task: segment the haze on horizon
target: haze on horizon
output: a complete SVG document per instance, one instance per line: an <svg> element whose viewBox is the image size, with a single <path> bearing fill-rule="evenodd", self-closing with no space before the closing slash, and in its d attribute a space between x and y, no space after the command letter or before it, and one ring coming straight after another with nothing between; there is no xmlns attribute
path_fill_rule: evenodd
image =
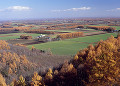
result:
<svg viewBox="0 0 120 86"><path fill-rule="evenodd" d="M69 18L86 17L120 17L120 7L119 2L120 4L120 0L2 0L0 3L0 20L5 20L22 19L33 19L50 18Z"/></svg>

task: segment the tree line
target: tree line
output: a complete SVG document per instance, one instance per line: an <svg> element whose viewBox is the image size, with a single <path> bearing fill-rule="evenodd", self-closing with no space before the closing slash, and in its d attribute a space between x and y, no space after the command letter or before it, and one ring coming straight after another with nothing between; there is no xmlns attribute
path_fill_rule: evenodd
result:
<svg viewBox="0 0 120 86"><path fill-rule="evenodd" d="M38 29L33 29L31 30L27 30L23 32L28 33L33 33L46 34L55 34L55 32L51 31L46 31Z"/></svg>
<svg viewBox="0 0 120 86"><path fill-rule="evenodd" d="M55 38L67 39L73 38L80 37L84 36L84 33L82 32L74 32L72 33L66 33L57 35L57 37Z"/></svg>
<svg viewBox="0 0 120 86"><path fill-rule="evenodd" d="M111 31L116 30L116 28L108 26L86 26L86 28L91 29L100 30L107 31Z"/></svg>

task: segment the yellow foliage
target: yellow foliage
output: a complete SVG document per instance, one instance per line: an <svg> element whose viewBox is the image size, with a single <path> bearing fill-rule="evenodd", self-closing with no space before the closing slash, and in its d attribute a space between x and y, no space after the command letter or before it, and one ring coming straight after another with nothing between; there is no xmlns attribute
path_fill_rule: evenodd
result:
<svg viewBox="0 0 120 86"><path fill-rule="evenodd" d="M5 82L5 79L3 77L1 73L0 76L0 86L7 86Z"/></svg>
<svg viewBox="0 0 120 86"><path fill-rule="evenodd" d="M112 78L111 77L107 77L108 80L113 82L116 81Z"/></svg>
<svg viewBox="0 0 120 86"><path fill-rule="evenodd" d="M34 86L38 86L42 85L41 80L42 82L42 77L37 74L39 73L35 72L34 71L34 76L33 74L31 85Z"/></svg>
<svg viewBox="0 0 120 86"><path fill-rule="evenodd" d="M75 55L74 58L74 60L78 60L78 55Z"/></svg>
<svg viewBox="0 0 120 86"><path fill-rule="evenodd" d="M97 77L99 77L99 74L95 73L94 75Z"/></svg>
<svg viewBox="0 0 120 86"><path fill-rule="evenodd" d="M26 46L19 43L18 43L14 45L18 46L25 47L26 47Z"/></svg>
<svg viewBox="0 0 120 86"><path fill-rule="evenodd" d="M0 40L0 50L3 49L8 49L6 50L10 49L10 48L7 42L3 40Z"/></svg>
<svg viewBox="0 0 120 86"><path fill-rule="evenodd" d="M26 84L25 85L25 80L22 75L20 75L19 80L18 79L17 84L21 86L25 86Z"/></svg>
<svg viewBox="0 0 120 86"><path fill-rule="evenodd" d="M77 58L83 58L81 59L85 60L86 67L88 68L87 71L87 72L89 75L90 76L89 79L91 83L97 82L99 84L106 82L115 82L115 80L118 80L118 76L120 72L120 66L117 65L120 65L119 60L120 62L120 56L119 58L120 54L119 52L120 48L120 39L117 39L112 36L111 37L104 41L101 41L95 46L94 47L90 45L88 48L83 50L76 54L80 57Z"/></svg>
<svg viewBox="0 0 120 86"><path fill-rule="evenodd" d="M53 73L51 68L49 68L48 72L52 74Z"/></svg>
<svg viewBox="0 0 120 86"><path fill-rule="evenodd" d="M46 72L45 78L46 80L51 79L53 78L52 73L53 75L52 69L50 67L47 73Z"/></svg>
<svg viewBox="0 0 120 86"><path fill-rule="evenodd" d="M34 76L32 77L32 81L41 81L42 79L42 77L37 74L39 73L35 72L34 71Z"/></svg>
<svg viewBox="0 0 120 86"><path fill-rule="evenodd" d="M8 73L11 74L13 73L12 69L9 67Z"/></svg>
<svg viewBox="0 0 120 86"><path fill-rule="evenodd" d="M45 78L46 80L51 79L53 78L52 74L48 72L45 76Z"/></svg>

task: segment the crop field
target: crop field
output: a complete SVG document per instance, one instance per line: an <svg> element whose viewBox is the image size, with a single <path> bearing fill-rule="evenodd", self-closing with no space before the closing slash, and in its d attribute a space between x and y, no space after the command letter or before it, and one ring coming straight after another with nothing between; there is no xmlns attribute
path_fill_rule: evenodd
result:
<svg viewBox="0 0 120 86"><path fill-rule="evenodd" d="M45 50L47 51L49 48L53 54L66 55L72 55L76 53L76 51L80 50L81 46L83 48L88 46L86 45L88 44L83 44L81 45L81 43L72 41L71 42L66 40L62 41L58 41L45 43L32 45L28 45L29 49L30 48L33 46L38 49Z"/></svg>
<svg viewBox="0 0 120 86"><path fill-rule="evenodd" d="M34 40L34 38L41 35L42 34L30 33L16 33L4 34L0 34L0 40L6 40L10 43L14 44L19 43L26 44L26 43L30 45L26 45L30 48L33 46L38 49L44 50L47 51L50 49L53 54L64 55L75 55L77 51L81 50L81 49L85 48L90 44L91 44L95 45L96 43L97 42L101 40L105 40L112 35L116 37L118 35L115 33L109 33L99 34L100 31L95 30L91 29L82 29L82 30L78 30L80 31L85 33L87 35L84 37L82 37L69 39L58 41L49 42L45 43L40 43L40 41L37 45L37 43L35 44L33 43L38 42ZM31 40L17 40L15 39L20 38L20 35L24 35L22 34L32 36L33 39ZM71 31L67 30L49 30L49 31L64 32L62 33L67 32L74 32L79 31L77 30L69 30ZM54 38L58 35L56 34L52 35L49 35L51 38ZM91 35L95 33L98 32L98 35ZM43 34L45 35L49 36L47 35L49 34ZM91 34L90 36L87 36L88 33L88 35ZM14 39L16 40L13 40Z"/></svg>
<svg viewBox="0 0 120 86"><path fill-rule="evenodd" d="M0 34L0 36L4 36L15 35L21 35L26 33L10 33L8 34Z"/></svg>
<svg viewBox="0 0 120 86"><path fill-rule="evenodd" d="M7 40L19 38L19 36L8 36L4 37L0 37L0 40Z"/></svg>
<svg viewBox="0 0 120 86"><path fill-rule="evenodd" d="M98 30L90 29L84 29L78 30L80 29L76 30L75 29L71 30L44 30L47 31L52 31L60 33L66 33L79 32L89 33L94 32L98 32Z"/></svg>
<svg viewBox="0 0 120 86"><path fill-rule="evenodd" d="M77 52L82 49L87 47L87 46L91 44L95 45L96 43L97 42L101 40L105 40L112 35L115 37L118 35L115 33L108 33L106 34L97 35L82 37L77 38L62 40L63 41L59 41L44 43L40 44L28 45L29 49L30 48L33 46L38 49L45 50L46 50L50 49L53 54L64 55L75 55L76 53Z"/></svg>
<svg viewBox="0 0 120 86"><path fill-rule="evenodd" d="M81 32L88 33L94 32L98 32L98 30L90 29L82 29Z"/></svg>
<svg viewBox="0 0 120 86"><path fill-rule="evenodd" d="M107 33L102 31L91 29L85 29L77 30L74 29L70 30L46 30L48 31L61 32L53 35L43 34L44 35L52 37L50 38L55 38L58 34L67 33L65 32L69 33L74 32L79 32L77 31L83 32L85 33L85 37L83 37L68 39L59 41L55 41L44 43L38 42L37 44L37 40L36 42L35 37L39 36L42 34L32 33L16 33L4 34L0 34L0 40L6 40L10 43L14 44L19 43L21 43L27 45L30 49L33 46L38 49L47 51L50 50L51 50L52 53L58 55L75 55L76 53L77 52L82 49L86 48L87 46L91 44L95 45L98 41L103 40L105 40L112 35L115 37L117 36L117 33ZM20 39L20 35L24 35L22 34L32 36L33 39L29 40L20 40L22 39L17 40L19 37ZM114 26L118 29L119 29L119 26ZM13 40L14 39L16 40Z"/></svg>
<svg viewBox="0 0 120 86"><path fill-rule="evenodd" d="M0 40L7 40L20 38L20 35L28 35L33 37L33 38L41 35L42 34L30 33L12 33L8 34L0 34ZM48 34L43 34L46 35Z"/></svg>
<svg viewBox="0 0 120 86"><path fill-rule="evenodd" d="M72 32L77 32L74 30L46 30L44 31L49 31L60 32L67 32L71 33Z"/></svg>

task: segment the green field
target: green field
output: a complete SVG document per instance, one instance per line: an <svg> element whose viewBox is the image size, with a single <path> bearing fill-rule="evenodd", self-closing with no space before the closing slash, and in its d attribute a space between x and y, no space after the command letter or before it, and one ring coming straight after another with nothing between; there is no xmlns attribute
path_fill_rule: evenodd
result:
<svg viewBox="0 0 120 86"><path fill-rule="evenodd" d="M31 45L27 46L30 48L33 46L37 48L37 49L46 50L46 51L50 48L53 54L64 55L74 55L80 50L87 47L89 44L94 44L95 46L96 42L97 42L101 40L105 40L112 35L116 37L118 35L115 33L108 33L106 34L97 35L82 37L76 38L63 40L61 41L57 41L44 43ZM11 33L9 34L0 34L0 40L7 40L20 38L20 35L24 34L32 36L33 38L39 36L40 36L40 34L30 33ZM51 35L52 38L56 36L57 34L53 35ZM91 31L93 30L88 30Z"/></svg>
<svg viewBox="0 0 120 86"><path fill-rule="evenodd" d="M33 27L30 29L38 29L40 27Z"/></svg>
<svg viewBox="0 0 120 86"><path fill-rule="evenodd" d="M21 36L8 36L4 37L0 37L0 40L7 40L19 38Z"/></svg>
<svg viewBox="0 0 120 86"><path fill-rule="evenodd" d="M13 35L21 35L26 33L10 33L8 34L0 34L0 36L4 36Z"/></svg>
<svg viewBox="0 0 120 86"><path fill-rule="evenodd" d="M22 34L32 36L33 38L41 35L42 34L30 33L12 33L8 34L0 34L0 40L7 40L20 38L20 35L24 35ZM42 35L46 35L48 34L44 34Z"/></svg>
<svg viewBox="0 0 120 86"><path fill-rule="evenodd" d="M75 31L71 30L46 30L44 31L49 31L60 32L67 32L71 33L72 32L77 32L74 30Z"/></svg>
<svg viewBox="0 0 120 86"><path fill-rule="evenodd" d="M87 47L89 44L95 44L95 42L97 42L101 40L105 40L112 35L116 37L118 35L115 33L108 33L106 34L96 35L92 36L80 37L78 38L68 39L60 41L50 42L39 44L30 45L27 47L31 48L33 46L38 49L44 50L48 50L50 48L52 53L54 54L63 55L74 55L80 50Z"/></svg>
<svg viewBox="0 0 120 86"><path fill-rule="evenodd" d="M120 26L111 26L114 27L116 28L116 30L120 30Z"/></svg>

